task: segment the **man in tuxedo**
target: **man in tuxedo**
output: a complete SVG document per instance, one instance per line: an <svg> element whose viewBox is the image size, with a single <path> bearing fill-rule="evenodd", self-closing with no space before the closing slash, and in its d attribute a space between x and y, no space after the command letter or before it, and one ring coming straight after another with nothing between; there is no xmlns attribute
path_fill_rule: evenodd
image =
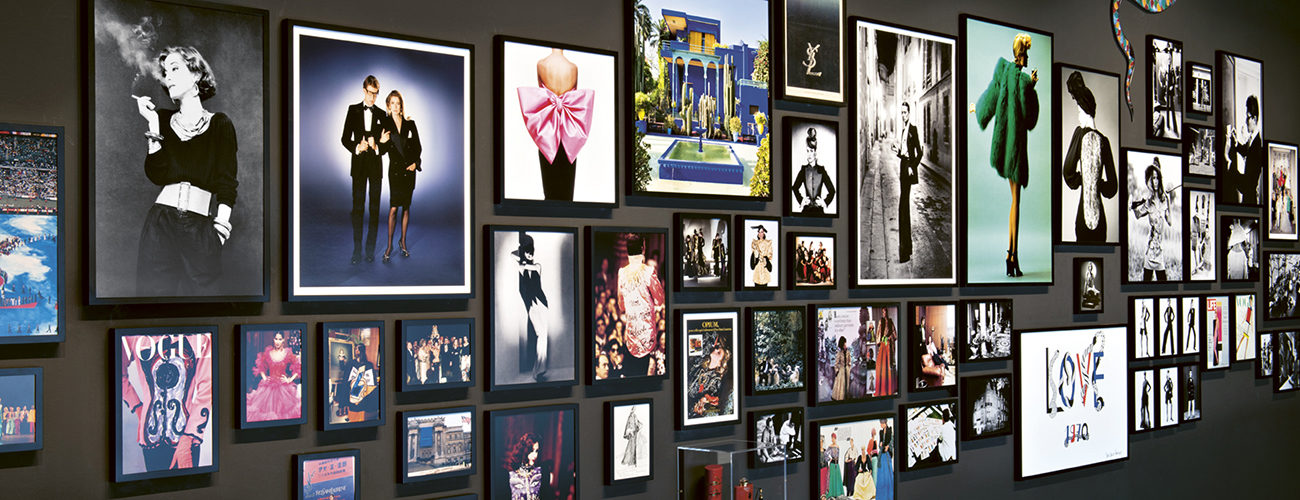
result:
<svg viewBox="0 0 1300 500"><path fill-rule="evenodd" d="M910 259L912 250L911 221L911 185L917 182L918 178L917 168L921 160L922 150L920 144L916 127L909 122L910 104L903 102L901 112L902 123L901 130L906 135L892 146L893 153L899 158L899 193L900 193L898 222L899 226L899 263L906 262Z"/></svg>
<svg viewBox="0 0 1300 500"><path fill-rule="evenodd" d="M375 76L369 75L363 82L364 97L362 102L349 106L342 133L341 142L351 155L352 199L351 219L353 230L354 247L351 259L352 264L359 264L362 258L362 223L366 210L367 194L369 214L368 222L369 230L366 241L364 258L368 262L373 262L378 228L382 174L382 159L378 147L387 133L383 128L384 111L374 104L380 86Z"/></svg>

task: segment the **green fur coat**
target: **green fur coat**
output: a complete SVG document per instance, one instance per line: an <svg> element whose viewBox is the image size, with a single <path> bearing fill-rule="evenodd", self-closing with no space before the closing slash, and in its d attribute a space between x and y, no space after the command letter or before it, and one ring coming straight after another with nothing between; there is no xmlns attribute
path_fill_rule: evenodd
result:
<svg viewBox="0 0 1300 500"><path fill-rule="evenodd" d="M988 87L980 97L976 107L976 116L981 130L986 129L989 122L995 118L990 151L991 166L1002 177L1018 183L1022 188L1028 186L1029 170L1027 132L1035 127L1039 112L1039 104L1034 81L1016 65L1004 58L1000 58Z"/></svg>

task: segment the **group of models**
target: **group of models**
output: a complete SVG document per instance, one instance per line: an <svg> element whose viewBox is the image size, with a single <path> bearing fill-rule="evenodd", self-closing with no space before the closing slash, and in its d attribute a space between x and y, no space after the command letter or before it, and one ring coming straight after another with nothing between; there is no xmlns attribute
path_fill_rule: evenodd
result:
<svg viewBox="0 0 1300 500"><path fill-rule="evenodd" d="M882 421L878 428L872 428L866 443L859 446L851 436L845 438L845 444L841 447L838 432L831 432L829 446L824 436L819 436L818 475L820 500L850 499L855 500L888 500L893 498L894 488L894 472L893 455L894 431L892 423L887 419Z"/></svg>

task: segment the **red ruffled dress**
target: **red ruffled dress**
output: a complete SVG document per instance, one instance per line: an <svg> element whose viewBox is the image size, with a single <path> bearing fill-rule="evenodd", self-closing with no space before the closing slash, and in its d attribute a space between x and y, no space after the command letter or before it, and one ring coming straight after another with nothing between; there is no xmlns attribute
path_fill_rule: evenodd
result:
<svg viewBox="0 0 1300 500"><path fill-rule="evenodd" d="M265 374L266 378L261 381L257 389L249 393L247 400L247 421L263 421L293 419L299 418L301 414L301 399L298 393L300 371L301 367L299 357L288 350L281 361L275 363L271 358L272 346L268 346L264 351L258 354L253 373L258 376ZM281 374L293 378L295 382L284 382L281 378Z"/></svg>

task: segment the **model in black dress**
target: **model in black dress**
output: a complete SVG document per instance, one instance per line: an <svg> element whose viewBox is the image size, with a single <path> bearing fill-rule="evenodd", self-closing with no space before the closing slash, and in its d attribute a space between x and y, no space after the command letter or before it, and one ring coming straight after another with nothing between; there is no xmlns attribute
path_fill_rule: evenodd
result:
<svg viewBox="0 0 1300 500"><path fill-rule="evenodd" d="M399 247L403 257L411 256L406 245L410 206L416 179L416 172L422 170L420 157L422 148L416 123L405 116L404 99L398 91L394 90L387 97L386 102L389 114L385 122L385 129L381 143L381 151L389 157L388 177L390 188L390 210L388 216L388 244L383 257L384 263L390 260L398 208L402 207L401 226L401 236L399 240Z"/></svg>

